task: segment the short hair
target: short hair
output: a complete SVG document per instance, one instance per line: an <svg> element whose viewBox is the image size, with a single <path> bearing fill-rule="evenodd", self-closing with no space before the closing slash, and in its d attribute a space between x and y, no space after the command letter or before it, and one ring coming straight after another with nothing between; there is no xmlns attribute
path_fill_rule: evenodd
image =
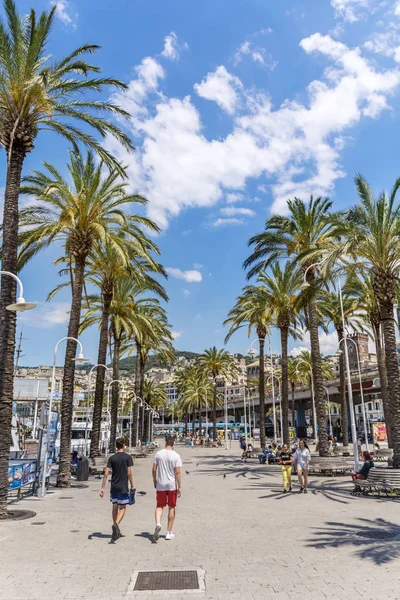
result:
<svg viewBox="0 0 400 600"><path fill-rule="evenodd" d="M123 449L125 445L125 441L123 437L120 437L116 439L116 446L117 450Z"/></svg>
<svg viewBox="0 0 400 600"><path fill-rule="evenodd" d="M175 437L171 435L167 435L166 440L166 445L169 446L173 446L175 441Z"/></svg>

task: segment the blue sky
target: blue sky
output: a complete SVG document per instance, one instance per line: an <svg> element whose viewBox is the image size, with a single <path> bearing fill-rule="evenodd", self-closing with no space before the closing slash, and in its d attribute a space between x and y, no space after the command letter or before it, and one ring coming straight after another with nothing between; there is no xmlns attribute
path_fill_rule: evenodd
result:
<svg viewBox="0 0 400 600"><path fill-rule="evenodd" d="M94 61L102 67L104 75L118 77L129 84L129 93L114 98L134 115L128 128L138 150L132 157L110 139L104 143L128 168L130 188L149 198L148 215L161 225L164 233L158 238L163 262L171 274L166 285L170 298L168 310L178 349L200 351L212 345L222 346L225 334L222 323L245 282L242 263L247 256L247 239L260 229L271 212L285 213L287 197L329 194L338 209L356 202L353 181L354 173L362 172L376 190L391 186L399 174L398 142L400 99L400 0L384 0L206 0L196 3L185 0L62 0L57 3L58 18L49 49L57 57L88 41L103 46ZM22 364L50 364L55 342L65 335L70 294L64 292L46 305L46 295L60 280L52 263L61 250L55 246L35 258L22 273L26 298L39 302L38 309L22 316L24 339ZM24 171L39 167L44 159L63 169L67 158L67 145L54 135L41 134ZM82 336L86 356L95 363L97 352L97 332L93 329ZM234 335L227 349L245 353L250 344L244 331ZM51 5L46 0L17 1L21 13L33 5L38 11ZM335 335L322 336L322 351L335 351ZM273 333L273 349L279 352L279 336ZM1 165L4 179L5 156Z"/></svg>

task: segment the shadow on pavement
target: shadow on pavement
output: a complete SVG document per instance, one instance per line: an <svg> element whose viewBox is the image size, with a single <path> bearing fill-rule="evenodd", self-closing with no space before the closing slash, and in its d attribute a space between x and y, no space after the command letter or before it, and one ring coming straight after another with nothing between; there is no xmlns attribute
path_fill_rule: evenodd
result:
<svg viewBox="0 0 400 600"><path fill-rule="evenodd" d="M140 537L144 538L148 540L153 544L155 544L156 543L153 538L153 534L148 532L144 532L136 534L135 533L135 537Z"/></svg>
<svg viewBox="0 0 400 600"><path fill-rule="evenodd" d="M94 538L107 539L111 539L111 534L106 534L99 532L94 532L88 536L88 539L91 540Z"/></svg>
<svg viewBox="0 0 400 600"><path fill-rule="evenodd" d="M323 549L328 548L337 548L354 546L358 550L354 554L362 559L372 560L376 565L383 565L400 558L400 529L399 525L380 518L374 520L359 518L359 524L346 524L334 522L327 522L327 527L313 530L314 538L306 540L309 547L319 548Z"/></svg>

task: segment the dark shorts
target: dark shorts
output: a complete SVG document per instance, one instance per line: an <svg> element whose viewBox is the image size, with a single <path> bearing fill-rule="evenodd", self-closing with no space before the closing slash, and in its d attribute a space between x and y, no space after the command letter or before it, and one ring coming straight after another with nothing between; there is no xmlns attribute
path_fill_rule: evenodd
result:
<svg viewBox="0 0 400 600"><path fill-rule="evenodd" d="M157 508L163 508L167 506L167 505L171 508L175 508L177 503L177 490L173 490L161 491L157 490L156 494L157 500Z"/></svg>
<svg viewBox="0 0 400 600"><path fill-rule="evenodd" d="M113 504L117 504L123 506L129 505L129 494L127 493L111 493L110 496L110 500Z"/></svg>

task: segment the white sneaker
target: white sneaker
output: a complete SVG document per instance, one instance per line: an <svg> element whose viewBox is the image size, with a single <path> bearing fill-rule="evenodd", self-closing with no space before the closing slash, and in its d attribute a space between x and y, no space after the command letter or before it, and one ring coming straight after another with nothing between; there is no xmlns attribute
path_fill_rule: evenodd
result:
<svg viewBox="0 0 400 600"><path fill-rule="evenodd" d="M174 534L171 532L167 532L166 536L165 537L166 540L170 540L174 539Z"/></svg>
<svg viewBox="0 0 400 600"><path fill-rule="evenodd" d="M157 524L153 535L153 539L154 541L158 541L160 532L161 530L161 525L159 524Z"/></svg>

